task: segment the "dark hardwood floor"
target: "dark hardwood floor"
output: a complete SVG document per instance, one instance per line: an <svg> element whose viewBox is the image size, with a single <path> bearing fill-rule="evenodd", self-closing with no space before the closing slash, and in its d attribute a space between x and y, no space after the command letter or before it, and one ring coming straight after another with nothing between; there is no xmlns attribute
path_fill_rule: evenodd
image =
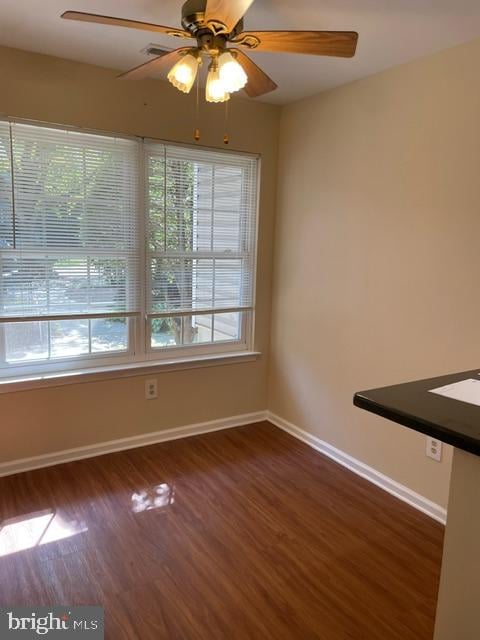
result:
<svg viewBox="0 0 480 640"><path fill-rule="evenodd" d="M100 604L105 607L106 637L110 640L310 640L431 640L442 548L443 527L269 424L263 423L104 456L0 479L0 605Z"/></svg>

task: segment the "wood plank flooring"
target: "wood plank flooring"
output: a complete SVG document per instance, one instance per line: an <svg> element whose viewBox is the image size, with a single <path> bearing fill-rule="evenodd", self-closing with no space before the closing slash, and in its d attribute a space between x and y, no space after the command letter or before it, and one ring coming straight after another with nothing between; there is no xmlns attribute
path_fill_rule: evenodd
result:
<svg viewBox="0 0 480 640"><path fill-rule="evenodd" d="M106 638L115 640L431 640L442 550L443 527L269 424L259 424L156 445L0 479L0 605L100 604L105 607Z"/></svg>

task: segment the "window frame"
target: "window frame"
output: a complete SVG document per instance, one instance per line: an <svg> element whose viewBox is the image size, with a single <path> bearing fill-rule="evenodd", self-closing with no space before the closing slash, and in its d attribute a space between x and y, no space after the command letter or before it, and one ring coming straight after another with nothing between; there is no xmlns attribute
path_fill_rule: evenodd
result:
<svg viewBox="0 0 480 640"><path fill-rule="evenodd" d="M230 355L234 356L244 352L253 353L255 325L256 290L261 163L260 154L159 139L125 135L120 133L0 116L1 121L60 130L133 140L137 145L138 176L136 214L140 279L140 312L110 314L111 317L126 317L127 326L128 348L124 351L83 354L56 358L51 360L41 359L8 364L6 358L5 323L0 322L0 381L7 379L56 374L66 374L118 366L120 369L129 365L150 365L165 362L170 363L192 361ZM197 344L160 347L151 347L151 315L147 312L150 278L148 256L148 218L149 214L147 192L148 188L147 143L157 143L169 146L245 157L255 160L255 186L252 196L251 258L252 306L248 308L233 308L228 311L240 313L240 339ZM66 320L85 319L87 315L64 314ZM32 321L46 322L53 319L39 316ZM186 315L197 315L194 311ZM227 313L223 309L218 314ZM98 314L99 318L108 317ZM171 316L178 315L173 311ZM12 190L14 177L12 174Z"/></svg>

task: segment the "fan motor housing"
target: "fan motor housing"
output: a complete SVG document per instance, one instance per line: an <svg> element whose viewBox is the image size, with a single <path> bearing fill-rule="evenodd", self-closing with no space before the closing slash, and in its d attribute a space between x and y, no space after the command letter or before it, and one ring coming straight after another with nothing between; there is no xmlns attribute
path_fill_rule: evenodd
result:
<svg viewBox="0 0 480 640"><path fill-rule="evenodd" d="M182 27L196 37L207 32L213 33L212 29L207 25L205 23L205 19L206 0L187 0L182 7ZM228 37L233 37L243 30L243 19L241 19L230 33Z"/></svg>

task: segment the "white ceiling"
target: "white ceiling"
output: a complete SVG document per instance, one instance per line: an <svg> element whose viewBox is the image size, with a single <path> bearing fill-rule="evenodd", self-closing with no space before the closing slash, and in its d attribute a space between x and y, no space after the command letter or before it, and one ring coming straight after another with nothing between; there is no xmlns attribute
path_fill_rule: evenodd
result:
<svg viewBox="0 0 480 640"><path fill-rule="evenodd" d="M480 37L480 1L475 0L256 0L248 12L245 22L245 29L317 29L358 31L360 35L356 58L338 59L299 55L256 53L251 56L279 84L279 90L262 98L268 102L283 104L368 75L389 67ZM30 0L0 0L0 44L126 71L147 59L142 50L150 43L173 47L179 42L172 38L135 30L60 20L59 15L68 9L98 13L180 27L181 0L48 0L34 3Z"/></svg>

